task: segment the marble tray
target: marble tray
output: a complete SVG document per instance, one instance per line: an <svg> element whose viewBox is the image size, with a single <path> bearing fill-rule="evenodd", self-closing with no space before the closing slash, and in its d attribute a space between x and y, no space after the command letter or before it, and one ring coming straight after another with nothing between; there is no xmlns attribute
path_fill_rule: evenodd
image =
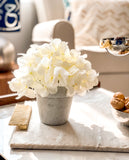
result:
<svg viewBox="0 0 129 160"><path fill-rule="evenodd" d="M60 126L50 126L40 123L36 102L32 101L26 103L32 105L32 114L29 126L27 131L22 131L15 129L11 138L10 143L11 148L37 149L46 149L69 150L80 150L103 151L112 151L125 152L129 152L129 128L124 126L119 125L113 118L111 112L110 100L113 94L112 92L106 91L100 88L99 90L98 88L97 95L95 90L90 91L89 93L82 97L76 95L73 100L72 106L68 123Z"/></svg>

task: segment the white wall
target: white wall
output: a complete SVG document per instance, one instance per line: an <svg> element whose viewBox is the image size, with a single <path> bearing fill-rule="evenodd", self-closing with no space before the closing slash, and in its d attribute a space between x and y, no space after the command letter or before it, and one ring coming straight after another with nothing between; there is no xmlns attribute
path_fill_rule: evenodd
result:
<svg viewBox="0 0 129 160"><path fill-rule="evenodd" d="M34 0L20 0L20 4L21 10L20 14L21 22L21 31L19 32L0 32L0 36L2 36L6 38L11 41L14 45L16 49L16 53L22 53L26 52L26 51L29 47L32 42L31 40L32 36L32 30L35 24L37 24L37 16L35 8L33 1Z"/></svg>

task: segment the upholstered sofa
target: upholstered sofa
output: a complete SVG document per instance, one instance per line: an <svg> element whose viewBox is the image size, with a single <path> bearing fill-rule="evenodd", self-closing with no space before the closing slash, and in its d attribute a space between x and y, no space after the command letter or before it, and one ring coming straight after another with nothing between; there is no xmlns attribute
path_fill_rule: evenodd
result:
<svg viewBox="0 0 129 160"><path fill-rule="evenodd" d="M80 50L84 54L88 55L87 59L91 61L93 67L99 74L99 79L101 83L101 87L114 91L114 92L119 91L123 92L126 96L129 95L129 56L121 57L116 57L107 53L104 49L99 49L99 40L104 37L118 36L125 35L129 34L129 12L128 14L129 6L129 1L127 0L120 1L110 0L100 1L102 0L81 0L83 1L77 0L71 1L71 7L70 9L72 13L71 22L64 21L64 17L63 12L64 12L64 8L63 4L61 0L54 0L55 3L52 10L51 9L53 4L50 4L50 0L38 0L38 4L35 0L35 5L36 5L39 23L34 28L32 34L32 41L35 43L45 42L49 42L53 38L60 38L67 41L70 45L70 48L75 48ZM47 14L42 17L41 12L42 12L41 1L43 6L47 5ZM57 8L61 11L57 13ZM40 6L40 10L38 10L39 4ZM64 24L61 27L60 23ZM59 19L54 21L53 19Z"/></svg>

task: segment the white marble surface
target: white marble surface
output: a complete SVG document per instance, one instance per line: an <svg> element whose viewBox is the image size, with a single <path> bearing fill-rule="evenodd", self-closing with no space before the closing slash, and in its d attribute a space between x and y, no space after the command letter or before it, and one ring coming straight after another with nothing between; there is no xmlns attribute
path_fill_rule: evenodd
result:
<svg viewBox="0 0 129 160"><path fill-rule="evenodd" d="M49 150L32 150L12 149L10 148L9 143L13 130L13 126L8 126L8 123L14 107L14 105L9 105L7 106L0 106L0 153L4 155L7 159L12 160L28 160L26 159L33 160L41 160L43 159L48 160L53 159L58 160L62 159L66 160L68 159L73 160L95 160L93 159L100 160L127 160L129 156L129 153L111 152L100 152L80 151L63 151L53 150L55 151ZM99 132L103 130L104 130L105 133L108 140L110 134L111 136L114 132L114 131L111 132L111 128L109 132L109 129L111 125L113 130L115 130L115 136L119 140L119 144L123 145L123 141L125 144L125 139L128 138L129 134L129 128L126 128L117 124L112 117L112 115L108 113L104 106L103 108L104 103L108 108L108 103L110 98L112 95L112 93L100 88L101 89L95 89L89 92L85 97L84 102L88 104L89 105L94 104L96 105L100 104L100 108L99 106L94 113L93 120L96 119L97 121L95 126L85 126L89 128L89 131L92 130L93 134L97 127L100 127L99 128ZM105 126L109 126L103 128L102 124L104 123L99 120L102 120L101 117L102 116L105 120ZM93 112L92 107L91 107L90 111ZM110 139L109 139L112 143L114 141ZM76 123L78 123L78 119L77 118ZM77 98L74 100L78 100L78 96ZM109 97L106 100L105 97ZM106 119L105 116L109 116ZM100 126L98 126L97 126L98 122ZM101 115L101 116L97 116L99 115L97 114ZM88 114L87 112L86 115Z"/></svg>

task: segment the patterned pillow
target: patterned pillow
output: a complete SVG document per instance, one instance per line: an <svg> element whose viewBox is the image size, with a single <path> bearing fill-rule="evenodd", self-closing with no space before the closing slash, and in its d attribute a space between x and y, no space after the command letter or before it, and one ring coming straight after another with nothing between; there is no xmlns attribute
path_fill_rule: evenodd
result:
<svg viewBox="0 0 129 160"><path fill-rule="evenodd" d="M77 46L88 45L98 45L101 38L117 36L122 36L129 35L129 0L71 0L71 3L72 17L71 21L75 30L75 42Z"/></svg>

